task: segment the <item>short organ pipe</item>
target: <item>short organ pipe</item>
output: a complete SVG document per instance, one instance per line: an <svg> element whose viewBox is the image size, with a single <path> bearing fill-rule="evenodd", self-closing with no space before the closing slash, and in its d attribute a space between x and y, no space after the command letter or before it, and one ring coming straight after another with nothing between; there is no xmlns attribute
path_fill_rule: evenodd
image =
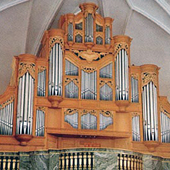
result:
<svg viewBox="0 0 170 170"><path fill-rule="evenodd" d="M12 99L9 100L5 102L7 103L2 104L2 106L0 108L0 135L12 135L13 127L13 114L14 100L10 100Z"/></svg>
<svg viewBox="0 0 170 170"><path fill-rule="evenodd" d="M138 79L137 79L133 77L131 77L131 101L135 103L139 102L139 98L138 85Z"/></svg>
<svg viewBox="0 0 170 170"><path fill-rule="evenodd" d="M68 25L68 41L73 41L73 25L74 24L70 23Z"/></svg>
<svg viewBox="0 0 170 170"><path fill-rule="evenodd" d="M81 98L84 99L89 99L96 100L97 96L97 75L96 71L92 72L93 73L88 73L82 70L81 81Z"/></svg>
<svg viewBox="0 0 170 170"><path fill-rule="evenodd" d="M105 33L105 44L110 44L110 27L108 26L106 26Z"/></svg>
<svg viewBox="0 0 170 170"><path fill-rule="evenodd" d="M38 76L38 83L37 92L37 96L45 96L45 92L46 90L45 86L46 82L46 70L42 70L44 71L39 71Z"/></svg>
<svg viewBox="0 0 170 170"><path fill-rule="evenodd" d="M140 118L139 120L139 115L135 115L137 116L132 117L132 135L133 141L140 141L140 120L139 122Z"/></svg>
<svg viewBox="0 0 170 170"><path fill-rule="evenodd" d="M45 115L43 111L41 110L37 110L36 113L36 131L35 129L36 136L44 136L44 129L45 125L44 127L45 121Z"/></svg>

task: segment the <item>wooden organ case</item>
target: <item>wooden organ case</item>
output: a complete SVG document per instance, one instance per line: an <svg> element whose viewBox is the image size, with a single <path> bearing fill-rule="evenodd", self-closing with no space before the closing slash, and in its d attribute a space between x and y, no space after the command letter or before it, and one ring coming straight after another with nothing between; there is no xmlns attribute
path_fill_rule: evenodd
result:
<svg viewBox="0 0 170 170"><path fill-rule="evenodd" d="M127 36L123 35L112 36L112 25L113 19L108 17L104 18L96 12L98 7L92 3L85 3L80 5L81 12L76 15L72 14L67 14L60 17L59 24L59 28L46 31L43 37L40 51L38 56L28 54L24 54L14 57L13 64L13 73L10 84L4 94L0 96L0 147L1 151L27 151L47 149L76 148L82 148L86 147L97 148L114 148L125 149L142 153L151 153L156 156L170 157L170 134L169 130L170 126L170 105L165 97L159 97L158 66L152 65L132 66L130 60L130 50L131 38Z"/></svg>

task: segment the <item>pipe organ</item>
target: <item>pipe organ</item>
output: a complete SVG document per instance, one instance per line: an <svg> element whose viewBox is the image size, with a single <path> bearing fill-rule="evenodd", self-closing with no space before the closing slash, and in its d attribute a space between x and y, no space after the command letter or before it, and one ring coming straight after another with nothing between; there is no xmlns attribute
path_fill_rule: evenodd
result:
<svg viewBox="0 0 170 170"><path fill-rule="evenodd" d="M85 3L80 5L81 12L77 14L67 14L60 17L58 29L52 29L45 32L42 41L40 52L37 56L28 54L24 54L14 57L12 80L5 93L0 96L0 136L4 140L0 140L0 148L10 145L9 150L16 150L25 151L54 148L54 149L69 148L94 147L127 149L131 151L154 154L155 156L170 157L170 152L163 152L170 141L170 106L166 98L159 96L159 88L158 73L159 69L156 65L149 64L138 66L131 65L130 56L130 50L131 38L125 35L112 36L112 25L113 19L106 17L104 18L96 12L98 7L92 3ZM67 155L61 155L60 167L67 167ZM130 159L125 155L119 158L119 167L125 167L122 163L122 159ZM72 162L78 158L70 158ZM139 162L134 166L142 166Z"/></svg>

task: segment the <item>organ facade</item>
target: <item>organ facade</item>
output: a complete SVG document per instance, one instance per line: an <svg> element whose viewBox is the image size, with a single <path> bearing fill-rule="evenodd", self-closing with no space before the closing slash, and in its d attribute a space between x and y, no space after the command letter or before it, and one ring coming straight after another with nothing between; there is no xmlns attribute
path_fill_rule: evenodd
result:
<svg viewBox="0 0 170 170"><path fill-rule="evenodd" d="M115 165L114 169L144 169L149 166L145 158L149 158L152 163L157 160L159 166L165 166L165 162L169 164L170 152L170 134L169 130L170 126L170 107L166 97L159 96L159 80L158 82L159 67L151 64L139 66L131 65L130 56L130 47L132 39L124 35L112 36L112 25L113 19L108 17L104 18L96 12L98 7L92 3L85 3L80 5L81 12L76 15L72 14L67 14L60 17L59 24L59 28L46 31L43 36L40 50L37 56L29 54L24 54L14 57L12 66L13 72L11 79L10 84L4 94L0 96L0 150L2 150L0 167L6 169L15 169L32 166L31 169L36 167L42 168L36 160L35 155L39 155L38 159L43 160L45 169L54 169L55 167L59 169L101 169L111 165L106 165L101 160L107 158ZM30 157L34 154L34 159ZM44 158L46 154L49 158ZM54 159L49 155L53 155Z"/></svg>

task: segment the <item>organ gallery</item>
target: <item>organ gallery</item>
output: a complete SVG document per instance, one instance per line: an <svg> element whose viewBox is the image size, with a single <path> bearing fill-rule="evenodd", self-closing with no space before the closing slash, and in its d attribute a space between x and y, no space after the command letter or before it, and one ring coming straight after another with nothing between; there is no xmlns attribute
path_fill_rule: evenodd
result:
<svg viewBox="0 0 170 170"><path fill-rule="evenodd" d="M45 31L42 40L39 52L36 56L29 54L23 54L14 57L12 65L13 71L10 84L4 94L0 95L0 169L69 169L120 169L137 170L158 168L165 169L170 165L170 106L165 96L159 96L159 67L148 63L147 65L137 66L132 65L130 59L130 46L133 42L131 38L125 35L112 36L112 27L113 19L108 17L104 18L95 11L99 8L95 4L91 3L80 4L81 13L75 14L67 14L60 17L59 21L58 28Z"/></svg>

